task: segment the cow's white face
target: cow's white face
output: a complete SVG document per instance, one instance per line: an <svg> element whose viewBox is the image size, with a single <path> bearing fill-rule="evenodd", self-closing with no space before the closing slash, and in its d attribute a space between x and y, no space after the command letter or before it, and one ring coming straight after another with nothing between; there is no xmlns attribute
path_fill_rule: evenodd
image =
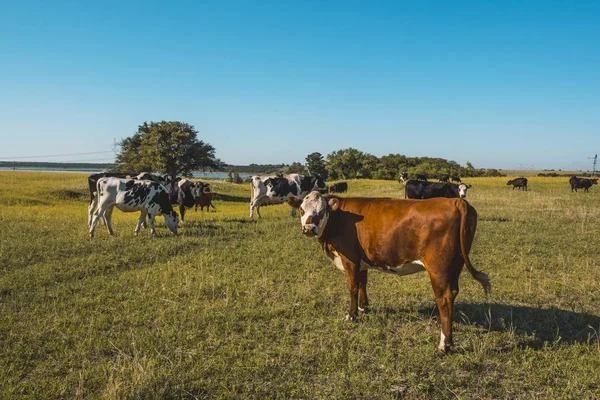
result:
<svg viewBox="0 0 600 400"><path fill-rule="evenodd" d="M172 211L168 214L164 215L167 228L173 233L177 235L177 231L179 222L178 214L174 211Z"/></svg>
<svg viewBox="0 0 600 400"><path fill-rule="evenodd" d="M459 197L461 198L465 198L467 193L468 188L472 187L471 186L462 183L458 185L458 189Z"/></svg>
<svg viewBox="0 0 600 400"><path fill-rule="evenodd" d="M314 191L305 197L300 206L301 221L302 227L302 231L304 234L320 236L322 234L328 219L328 204L326 199L317 191Z"/></svg>

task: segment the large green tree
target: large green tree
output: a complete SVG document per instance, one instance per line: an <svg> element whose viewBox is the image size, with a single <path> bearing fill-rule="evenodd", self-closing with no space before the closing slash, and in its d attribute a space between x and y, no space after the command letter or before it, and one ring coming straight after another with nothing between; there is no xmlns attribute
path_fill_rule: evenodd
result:
<svg viewBox="0 0 600 400"><path fill-rule="evenodd" d="M173 178L180 176L189 176L195 171L212 171L224 168L224 163L215 157L215 147L197 138L197 132L192 125L177 121L162 121L160 122L145 122L139 126L137 132L131 137L123 139L120 144L121 150L116 159L117 169L123 171L150 171L163 173Z"/></svg>
<svg viewBox="0 0 600 400"><path fill-rule="evenodd" d="M314 152L306 156L306 166L309 171L311 175L320 175L325 181L328 177L328 173L325 167L325 162L323 157L321 153L317 152Z"/></svg>
<svg viewBox="0 0 600 400"><path fill-rule="evenodd" d="M356 178L361 166L361 161L364 154L359 150L352 148L348 148L332 152L327 155L326 167L330 178L334 179L349 179Z"/></svg>

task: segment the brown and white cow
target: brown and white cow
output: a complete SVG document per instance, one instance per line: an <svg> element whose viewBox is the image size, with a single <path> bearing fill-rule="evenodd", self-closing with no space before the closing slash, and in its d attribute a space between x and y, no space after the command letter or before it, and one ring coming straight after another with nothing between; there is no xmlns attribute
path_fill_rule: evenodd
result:
<svg viewBox="0 0 600 400"><path fill-rule="evenodd" d="M459 275L464 265L487 293L491 288L488 276L474 268L468 256L474 238L477 221L477 213L471 205L462 199L437 198L424 200L381 198L345 198L329 195L324 196L314 190L302 200L291 196L288 202L291 206L300 209L302 230L304 234L316 236L321 246L337 268L345 272L350 294L350 305L349 318L354 320L359 310L366 310L368 306L366 287L368 269L374 269L400 276L425 271L429 274L440 314L441 338L436 354L444 356L452 344L452 318L454 301L458 293Z"/></svg>

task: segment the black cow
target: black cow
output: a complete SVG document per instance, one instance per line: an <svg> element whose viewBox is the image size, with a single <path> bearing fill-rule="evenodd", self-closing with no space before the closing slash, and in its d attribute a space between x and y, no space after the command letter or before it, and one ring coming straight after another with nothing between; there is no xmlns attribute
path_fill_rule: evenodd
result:
<svg viewBox="0 0 600 400"><path fill-rule="evenodd" d="M338 182L328 187L328 193L343 193L347 191L348 190L348 186L347 182Z"/></svg>
<svg viewBox="0 0 600 400"><path fill-rule="evenodd" d="M438 181L441 182L449 182L450 176L447 174L443 174L438 176Z"/></svg>
<svg viewBox="0 0 600 400"><path fill-rule="evenodd" d="M520 189L519 190L527 191L527 178L521 177L523 178L518 178L511 180L507 181L507 185L513 185L513 191L515 187Z"/></svg>
<svg viewBox="0 0 600 400"><path fill-rule="evenodd" d="M415 176L416 180L426 181L428 180L428 176L425 174L416 174Z"/></svg>
<svg viewBox="0 0 600 400"><path fill-rule="evenodd" d="M459 185L447 182L445 183L427 182L415 180L410 180L406 183L405 190L405 198L416 199L426 199L439 197L450 198L466 198L467 190L472 186L461 183Z"/></svg>
<svg viewBox="0 0 600 400"><path fill-rule="evenodd" d="M597 184L598 179L593 179L579 178L575 176L572 176L569 181L571 186L571 190L577 192L577 189L584 189L584 192L588 192L590 187L593 185Z"/></svg>
<svg viewBox="0 0 600 400"><path fill-rule="evenodd" d="M456 182L460 183L462 182L460 178L461 177L455 176L451 176L450 178L452 182Z"/></svg>
<svg viewBox="0 0 600 400"><path fill-rule="evenodd" d="M174 204L178 204L182 223L184 220L185 211L187 208L191 208L195 206L195 197L192 191L195 187L195 184L187 179L184 178L179 180L177 187L177 197L175 202L172 201L173 199L171 195L171 200Z"/></svg>

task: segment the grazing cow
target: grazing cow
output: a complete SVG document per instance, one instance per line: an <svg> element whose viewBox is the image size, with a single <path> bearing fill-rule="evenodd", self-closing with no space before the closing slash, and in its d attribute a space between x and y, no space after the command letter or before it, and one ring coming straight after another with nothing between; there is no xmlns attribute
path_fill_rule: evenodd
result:
<svg viewBox="0 0 600 400"><path fill-rule="evenodd" d="M466 198L467 190L472 187L463 183L457 185L457 184L447 182L443 183L430 182L414 180L409 180L405 186L405 198L414 199L426 199L439 197L452 198Z"/></svg>
<svg viewBox="0 0 600 400"><path fill-rule="evenodd" d="M147 180L120 179L113 177L99 178L97 182L98 208L94 214L89 233L92 238L98 220L102 217L110 235L113 235L111 220L112 212L115 206L124 212L142 211L134 233L137 235L147 215L152 234L155 235L154 219L156 215L163 215L168 229L177 235L178 216L171 206L167 189L159 183Z"/></svg>
<svg viewBox="0 0 600 400"><path fill-rule="evenodd" d="M197 211L198 206L200 206L202 213L205 206L209 212L211 207L216 210L216 207L212 203L212 195L209 184L204 184L201 182L197 182L193 191L194 198L195 202L195 211Z"/></svg>
<svg viewBox="0 0 600 400"><path fill-rule="evenodd" d="M438 181L441 182L449 182L450 176L447 174L443 174L438 176Z"/></svg>
<svg viewBox="0 0 600 400"><path fill-rule="evenodd" d="M88 180L89 187L90 193L90 202L88 208L88 228L91 226L93 213L96 208L98 200L96 195L97 191L97 182L100 178L107 177L125 178L129 176L129 175L123 173L119 173L103 172L89 175Z"/></svg>
<svg viewBox="0 0 600 400"><path fill-rule="evenodd" d="M328 193L343 193L347 191L348 190L348 186L347 182L338 182L328 187Z"/></svg>
<svg viewBox="0 0 600 400"><path fill-rule="evenodd" d="M451 176L450 178L452 182L462 183L461 179L459 178L461 177L455 176Z"/></svg>
<svg viewBox="0 0 600 400"><path fill-rule="evenodd" d="M571 190L577 192L577 189L584 189L584 192L589 192L589 188L593 185L597 184L598 179L593 179L579 178L575 176L572 176L569 181L571 186Z"/></svg>
<svg viewBox="0 0 600 400"><path fill-rule="evenodd" d="M426 180L428 180L428 176L425 174L416 174L415 176L416 180L428 181Z"/></svg>
<svg viewBox="0 0 600 400"><path fill-rule="evenodd" d="M513 185L513 191L515 187L523 190L523 191L527 191L527 178L521 177L523 178L518 178L511 180L507 181L507 185Z"/></svg>
<svg viewBox="0 0 600 400"><path fill-rule="evenodd" d="M326 254L341 271L345 272L350 295L349 319L355 320L359 310L366 311L369 304L366 290L368 269L374 269L400 276L427 270L430 278L440 315L441 336L436 355L444 356L452 345L452 318L454 301L459 291L459 276L464 263L475 280L479 282L487 293L491 287L488 276L474 268L468 257L474 238L477 222L477 211L465 200L440 198L424 200L412 200L385 198L342 198L330 195L324 196L314 191L301 200L292 196L288 202L292 207L300 208L302 233L316 237Z"/></svg>
<svg viewBox="0 0 600 400"><path fill-rule="evenodd" d="M252 191L252 195L250 207L250 218L253 218L253 213L255 208L260 219L260 206L272 204L281 204L287 201L287 198L291 195L302 198L312 190L316 190L327 191L327 186L323 180L319 175L313 176L307 176L296 174L292 174L281 177L267 177L253 176L251 185ZM295 216L294 208L291 215Z"/></svg>
<svg viewBox="0 0 600 400"><path fill-rule="evenodd" d="M154 174L147 172L141 172L141 173L134 177L132 177L132 179L141 180L148 180L161 183L162 184L164 184L165 180L165 178L159 175Z"/></svg>
<svg viewBox="0 0 600 400"><path fill-rule="evenodd" d="M407 181L408 179L408 173L404 172L400 173L398 181L400 182L398 183L403 183Z"/></svg>

